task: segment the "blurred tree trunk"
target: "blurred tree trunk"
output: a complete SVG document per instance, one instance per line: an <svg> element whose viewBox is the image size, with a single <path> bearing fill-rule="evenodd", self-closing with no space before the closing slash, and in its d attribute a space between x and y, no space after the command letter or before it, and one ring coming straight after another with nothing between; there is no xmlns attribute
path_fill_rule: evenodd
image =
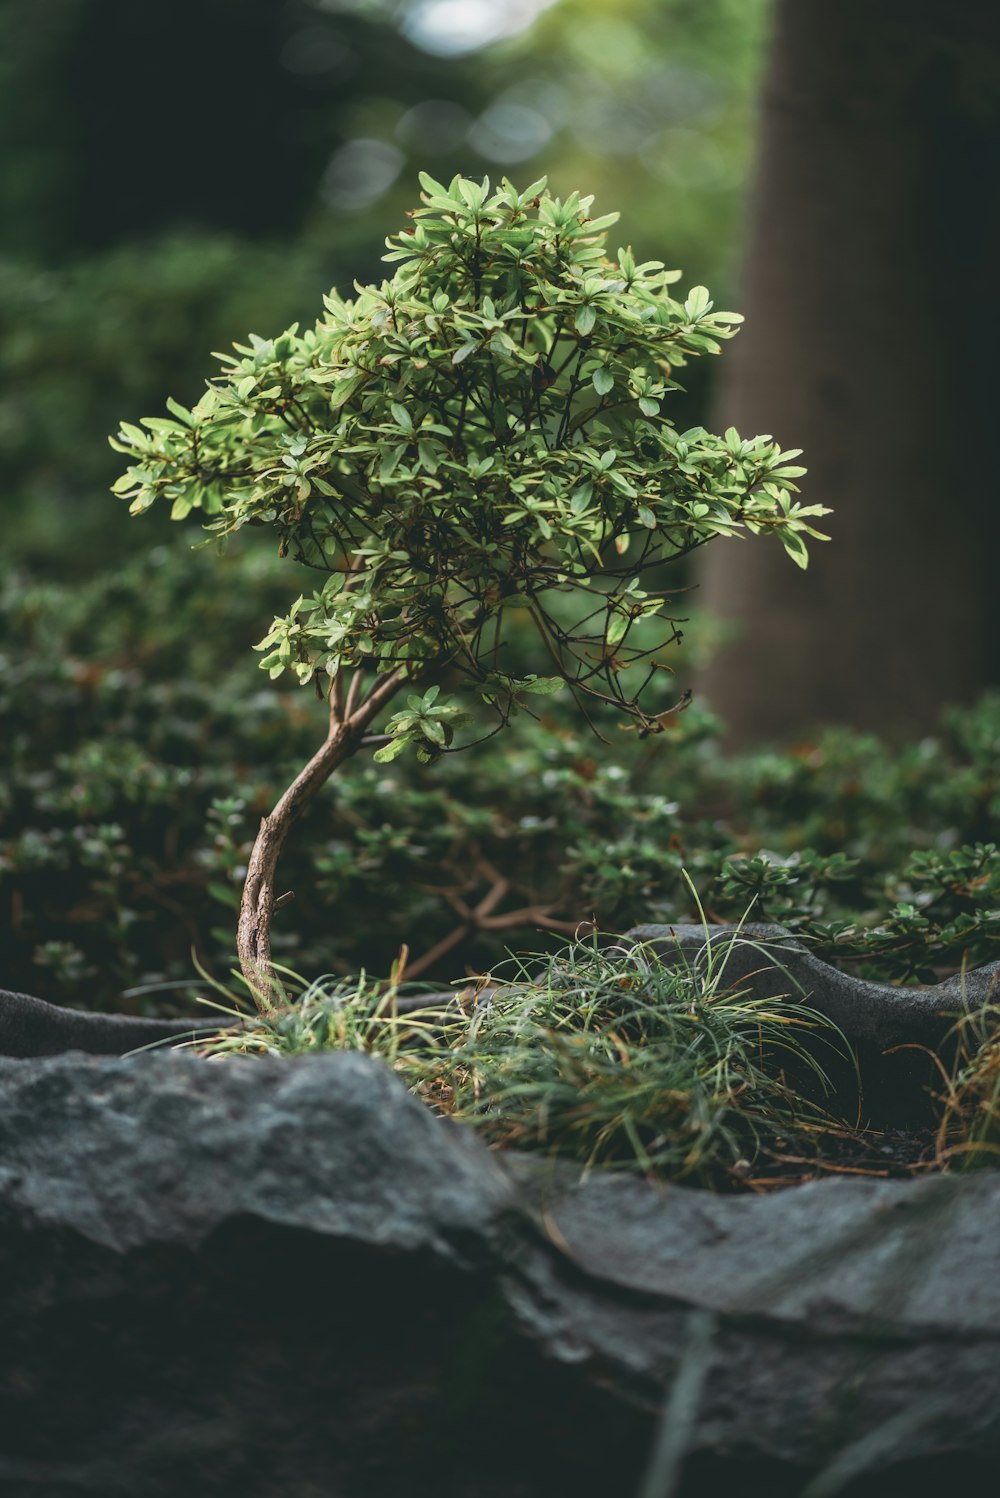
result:
<svg viewBox="0 0 1000 1498"><path fill-rule="evenodd" d="M804 733L816 722L842 722L890 731L929 725L942 702L966 700L1000 677L1000 613L997 596L1000 520L996 365L1000 350L1000 5L987 0L779 0L763 102L758 171L740 307L748 323L726 355L718 419L748 435L763 431L805 451L804 498L832 506L829 544L815 543L809 571L800 575L773 543L718 542L704 558L701 603L740 631L702 675L699 695L722 714L736 740Z"/></svg>

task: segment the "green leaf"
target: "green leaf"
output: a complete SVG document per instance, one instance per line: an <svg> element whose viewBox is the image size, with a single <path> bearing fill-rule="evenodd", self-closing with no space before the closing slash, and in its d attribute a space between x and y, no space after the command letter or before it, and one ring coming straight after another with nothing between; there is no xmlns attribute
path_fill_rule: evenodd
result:
<svg viewBox="0 0 1000 1498"><path fill-rule="evenodd" d="M808 568L808 551L800 536L794 532L782 529L779 533L782 544L785 550L794 562L803 570Z"/></svg>
<svg viewBox="0 0 1000 1498"><path fill-rule="evenodd" d="M165 403L168 410L183 424L188 427L194 427L195 421L191 412L171 397L167 397Z"/></svg>
<svg viewBox="0 0 1000 1498"><path fill-rule="evenodd" d="M434 475L439 469L439 450L433 442L417 441L417 451L420 462L425 471Z"/></svg>
<svg viewBox="0 0 1000 1498"><path fill-rule="evenodd" d="M330 404L333 409L338 409L346 403L364 381L365 375L361 372L340 380L333 388L330 395Z"/></svg>
<svg viewBox="0 0 1000 1498"><path fill-rule="evenodd" d="M614 377L607 368L598 368L592 376L592 384L598 395L603 397L611 391L614 385Z"/></svg>
<svg viewBox="0 0 1000 1498"><path fill-rule="evenodd" d="M580 335L586 337L593 331L596 321L596 309L590 305L585 305L578 309L574 318L575 327Z"/></svg>
<svg viewBox="0 0 1000 1498"><path fill-rule="evenodd" d="M374 761L381 764L390 762L399 756L412 740L413 734L405 734L394 738L388 743L375 750L373 757Z"/></svg>
<svg viewBox="0 0 1000 1498"><path fill-rule="evenodd" d="M387 453L382 460L379 470L379 478L384 481L391 478L408 448L409 443L399 443Z"/></svg>
<svg viewBox="0 0 1000 1498"><path fill-rule="evenodd" d="M517 682L515 690L519 693L525 693L541 695L550 695L559 691L565 684L562 677L532 677Z"/></svg>
<svg viewBox="0 0 1000 1498"><path fill-rule="evenodd" d="M432 196L446 199L449 198L448 189L438 182L425 171L418 172L419 183L425 192Z"/></svg>
<svg viewBox="0 0 1000 1498"><path fill-rule="evenodd" d="M616 612L610 616L607 626L605 636L606 642L610 647L619 643L626 633L630 622L629 616Z"/></svg>
<svg viewBox="0 0 1000 1498"><path fill-rule="evenodd" d="M484 200L485 194L484 186L467 178L459 177L456 181L457 188L468 207L474 212L481 208Z"/></svg>

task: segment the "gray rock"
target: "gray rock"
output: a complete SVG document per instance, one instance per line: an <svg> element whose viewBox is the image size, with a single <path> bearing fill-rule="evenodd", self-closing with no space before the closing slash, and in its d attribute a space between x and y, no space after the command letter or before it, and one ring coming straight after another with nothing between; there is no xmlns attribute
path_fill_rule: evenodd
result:
<svg viewBox="0 0 1000 1498"><path fill-rule="evenodd" d="M470 1134L434 1118L382 1065L359 1055L208 1061L177 1053L122 1060L72 1056L0 1063L0 1493L6 1498L241 1494L241 1498L379 1498L404 1492L417 1498L633 1498L655 1449L660 1497L674 1454L687 1453L679 1494L793 1495L869 1491L837 1483L837 1473L867 1473L884 1494L941 1466L950 1481L983 1481L1000 1453L1000 1176L911 1182L831 1181L763 1198L722 1196L578 1170L542 1159L491 1154Z"/></svg>
<svg viewBox="0 0 1000 1498"><path fill-rule="evenodd" d="M219 1029L218 1022L199 1018L185 1021L152 1019L123 1015L111 1015L63 1008L22 993L0 990L0 1056L23 1058L56 1055L73 1049L93 1054L121 1055L144 1046L184 1038L206 1029Z"/></svg>

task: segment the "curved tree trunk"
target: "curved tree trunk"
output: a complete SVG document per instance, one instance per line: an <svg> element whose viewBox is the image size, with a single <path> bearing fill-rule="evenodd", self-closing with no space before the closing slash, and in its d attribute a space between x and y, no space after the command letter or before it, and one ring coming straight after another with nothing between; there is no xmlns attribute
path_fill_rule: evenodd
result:
<svg viewBox="0 0 1000 1498"><path fill-rule="evenodd" d="M281 796L273 809L262 821L249 859L242 896L237 931L237 947L240 969L259 1008L267 1011L284 996L273 969L270 938L271 922L276 903L275 877L278 860L289 830L336 768L356 752L371 722L407 679L402 668L380 679L359 705L352 703L361 676L356 674L346 704L342 703L336 685L331 689L329 733L321 747Z"/></svg>
<svg viewBox="0 0 1000 1498"><path fill-rule="evenodd" d="M931 724L942 702L968 699L1000 676L995 574L1000 538L995 403L1000 290L1000 5L981 0L779 0L763 111L760 155L741 305L748 321L724 360L719 420L749 435L764 431L805 452L804 499L831 505L830 544L814 544L809 571L799 575L775 544L716 542L703 560L701 602L738 632L703 674L699 692L741 739L802 733L818 722L838 721L889 731Z"/></svg>
<svg viewBox="0 0 1000 1498"><path fill-rule="evenodd" d="M349 739L341 723L331 724L331 732L322 747L282 795L269 815L263 817L249 860L241 901L237 933L237 948L241 970L258 1006L268 1008L275 997L277 984L273 970L270 937L271 920L275 905L275 876L278 859L291 826L336 768L355 751L356 742Z"/></svg>

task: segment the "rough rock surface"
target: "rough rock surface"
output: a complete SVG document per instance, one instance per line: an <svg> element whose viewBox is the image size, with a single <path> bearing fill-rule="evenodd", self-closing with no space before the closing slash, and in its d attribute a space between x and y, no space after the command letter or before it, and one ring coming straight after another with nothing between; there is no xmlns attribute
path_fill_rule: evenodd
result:
<svg viewBox="0 0 1000 1498"><path fill-rule="evenodd" d="M600 1174L581 1184L576 1170L527 1157L490 1155L472 1135L433 1118L381 1064L355 1054L209 1062L179 1053L113 1060L71 1054L37 1061L0 1061L0 1491L4 1498L106 1497L392 1498L634 1498L653 1450L662 1475L684 1450L682 1494L803 1495L920 1492L929 1476L984 1484L1000 1452L1000 1175L909 1182L829 1181L765 1198L725 1197Z"/></svg>

